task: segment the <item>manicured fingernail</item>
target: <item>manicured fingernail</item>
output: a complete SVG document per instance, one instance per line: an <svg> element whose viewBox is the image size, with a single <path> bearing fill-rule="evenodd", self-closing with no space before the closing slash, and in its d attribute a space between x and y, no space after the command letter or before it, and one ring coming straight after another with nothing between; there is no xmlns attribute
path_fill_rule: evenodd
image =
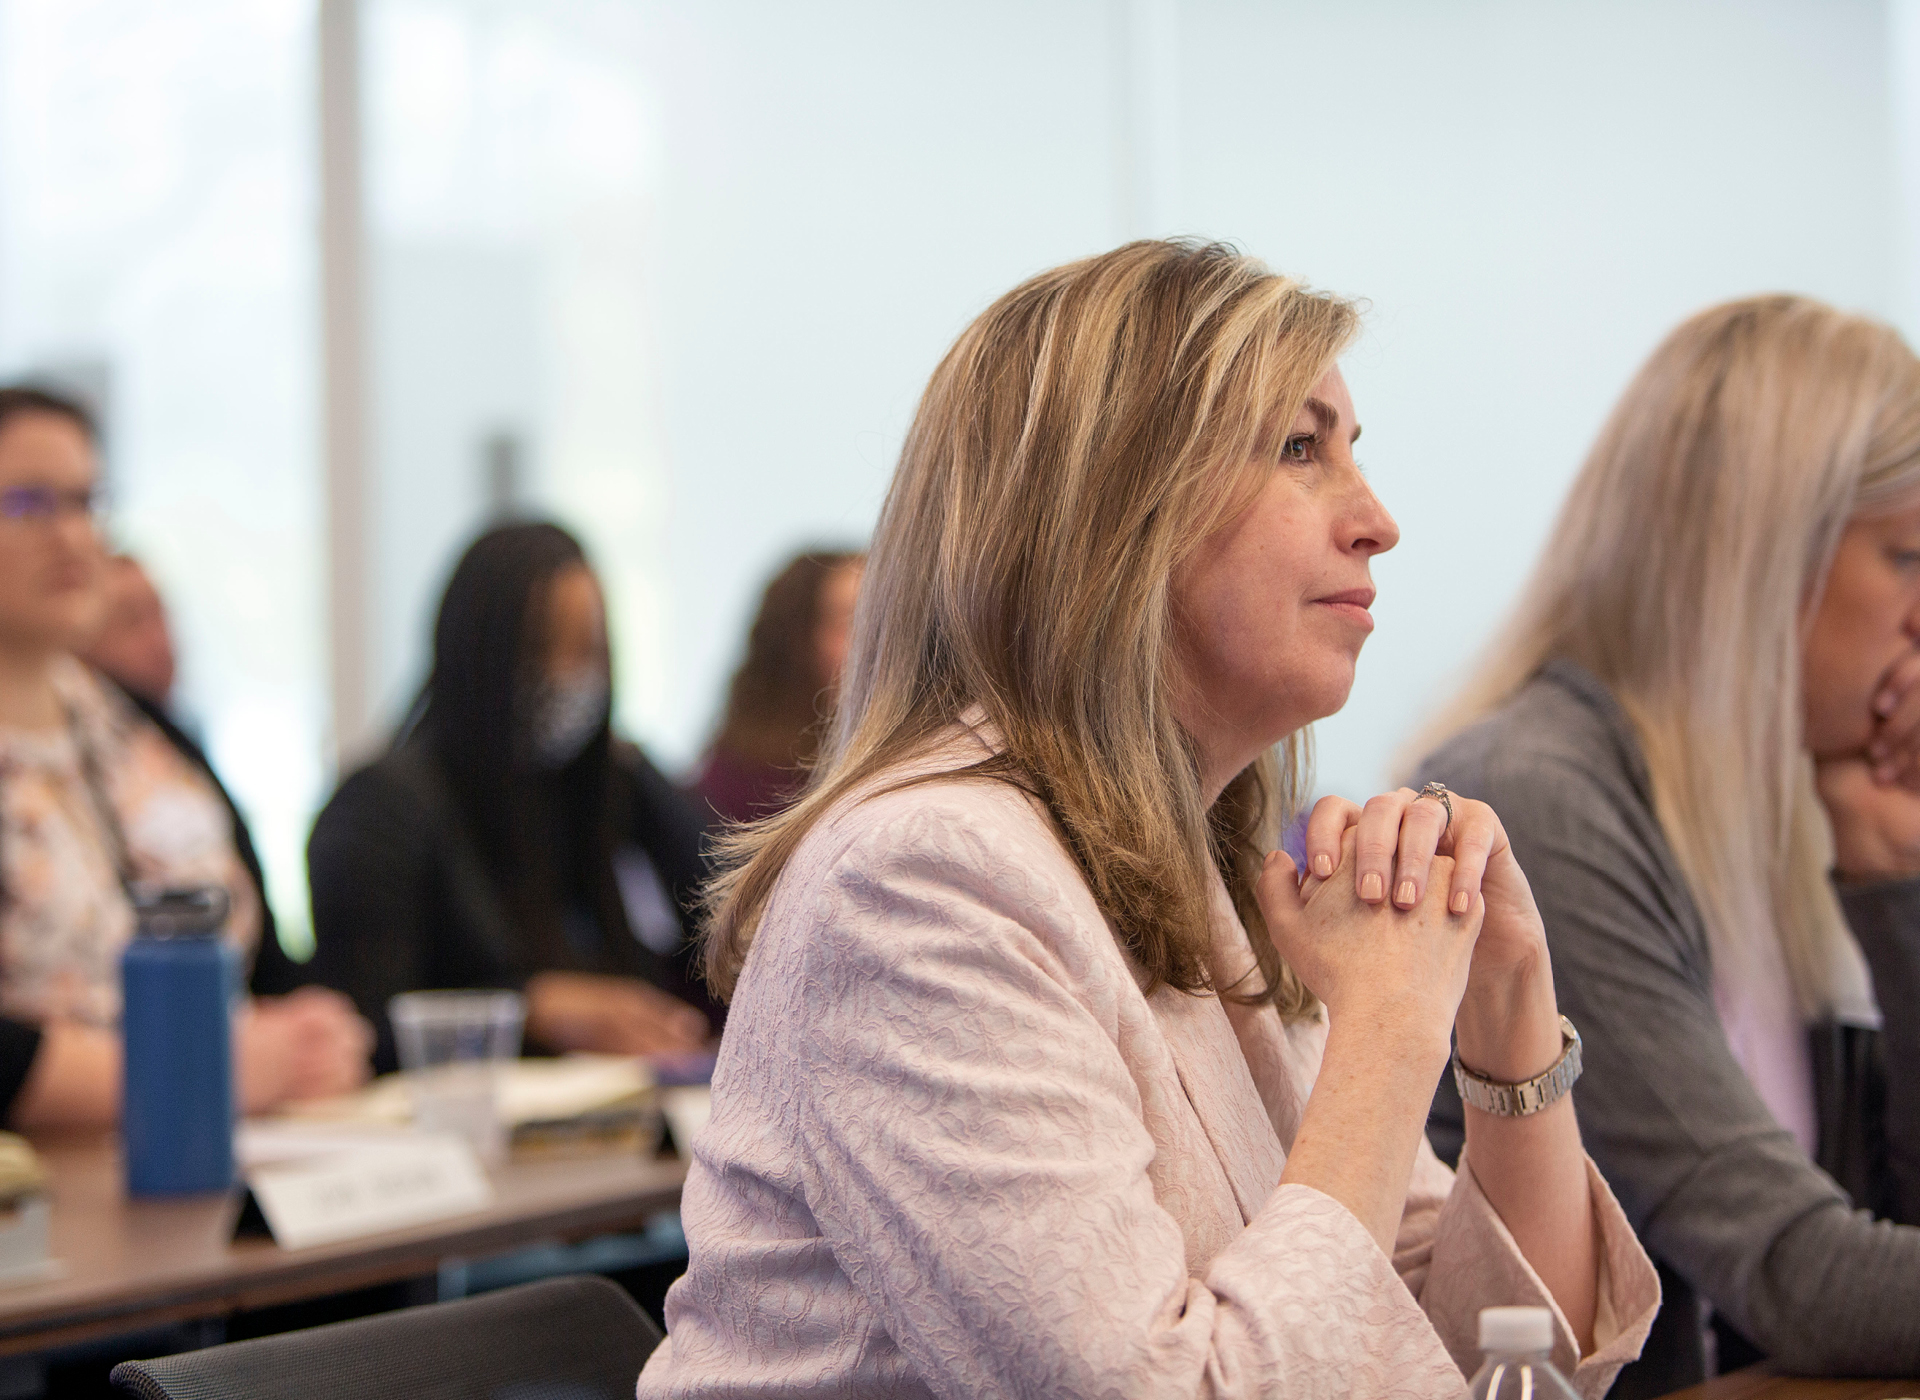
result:
<svg viewBox="0 0 1920 1400"><path fill-rule="evenodd" d="M1470 897L1467 891L1458 891L1452 897L1450 904L1451 911L1455 914L1464 914L1468 909L1470 902Z"/></svg>
<svg viewBox="0 0 1920 1400"><path fill-rule="evenodd" d="M1414 883L1410 880L1403 880L1397 888L1395 899L1397 903L1403 906L1411 906L1415 899L1416 892Z"/></svg>
<svg viewBox="0 0 1920 1400"><path fill-rule="evenodd" d="M1333 863L1329 855L1323 852L1314 857L1313 868L1316 875L1322 879L1329 878L1333 871Z"/></svg>
<svg viewBox="0 0 1920 1400"><path fill-rule="evenodd" d="M1377 873L1370 873L1362 877L1360 890L1361 898L1367 902L1376 902L1382 898L1384 886L1382 877Z"/></svg>
<svg viewBox="0 0 1920 1400"><path fill-rule="evenodd" d="M1268 853L1263 862L1264 866L1271 867L1278 860L1282 853L1281 849L1276 849Z"/></svg>

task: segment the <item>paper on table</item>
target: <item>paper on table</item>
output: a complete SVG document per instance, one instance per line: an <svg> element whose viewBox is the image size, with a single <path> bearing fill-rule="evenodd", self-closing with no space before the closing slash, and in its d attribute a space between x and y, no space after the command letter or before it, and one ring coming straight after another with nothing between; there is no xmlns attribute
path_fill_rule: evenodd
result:
<svg viewBox="0 0 1920 1400"><path fill-rule="evenodd" d="M500 1080L496 1102L503 1121L510 1126L572 1118L612 1106L654 1087L654 1077L643 1061L636 1058L595 1055L575 1055L551 1059L529 1059L513 1062Z"/></svg>
<svg viewBox="0 0 1920 1400"><path fill-rule="evenodd" d="M384 1147L413 1138L413 1130L405 1125L355 1121L314 1121L298 1119L250 1119L239 1125L235 1135L235 1156L241 1169L295 1161L370 1147Z"/></svg>
<svg viewBox="0 0 1920 1400"><path fill-rule="evenodd" d="M653 1075L642 1060L628 1057L580 1054L548 1059L524 1059L505 1063L497 1088L497 1109L508 1128L526 1123L569 1119L611 1106L655 1086ZM277 1122L293 1123L372 1126L405 1124L411 1120L412 1105L405 1073L387 1074L353 1094L291 1106Z"/></svg>

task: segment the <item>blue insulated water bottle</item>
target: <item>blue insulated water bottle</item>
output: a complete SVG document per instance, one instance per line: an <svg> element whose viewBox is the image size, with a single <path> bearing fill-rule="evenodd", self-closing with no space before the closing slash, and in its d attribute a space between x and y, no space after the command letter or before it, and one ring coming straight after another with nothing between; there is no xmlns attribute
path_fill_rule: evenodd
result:
<svg viewBox="0 0 1920 1400"><path fill-rule="evenodd" d="M237 953L222 937L230 903L224 889L209 887L135 893L136 934L122 955L124 1070L122 1126L130 1196L172 1195L226 1190L234 1180L233 1136L234 1110L232 1015L241 975Z"/></svg>

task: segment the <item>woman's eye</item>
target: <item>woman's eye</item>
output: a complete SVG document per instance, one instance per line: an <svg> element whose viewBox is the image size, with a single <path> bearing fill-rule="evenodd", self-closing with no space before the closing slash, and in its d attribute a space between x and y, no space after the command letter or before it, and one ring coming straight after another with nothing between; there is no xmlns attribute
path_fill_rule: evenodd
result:
<svg viewBox="0 0 1920 1400"><path fill-rule="evenodd" d="M1306 462L1311 460L1315 437L1309 433L1290 437L1284 442L1282 454L1284 460L1296 462Z"/></svg>

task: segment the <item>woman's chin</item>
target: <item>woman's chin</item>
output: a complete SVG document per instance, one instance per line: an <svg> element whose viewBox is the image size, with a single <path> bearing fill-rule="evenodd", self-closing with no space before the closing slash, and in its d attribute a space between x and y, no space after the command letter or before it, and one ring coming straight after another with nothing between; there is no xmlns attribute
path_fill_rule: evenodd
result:
<svg viewBox="0 0 1920 1400"><path fill-rule="evenodd" d="M1286 714L1273 727L1276 734L1274 742L1279 742L1319 721L1330 718L1344 708L1352 689L1352 677L1349 673L1345 684L1331 684L1293 691Z"/></svg>
<svg viewBox="0 0 1920 1400"><path fill-rule="evenodd" d="M1303 724L1329 718L1343 709L1350 697L1356 679L1357 647L1354 655L1331 658L1313 676L1311 684L1302 687L1304 704L1302 708L1308 712Z"/></svg>

